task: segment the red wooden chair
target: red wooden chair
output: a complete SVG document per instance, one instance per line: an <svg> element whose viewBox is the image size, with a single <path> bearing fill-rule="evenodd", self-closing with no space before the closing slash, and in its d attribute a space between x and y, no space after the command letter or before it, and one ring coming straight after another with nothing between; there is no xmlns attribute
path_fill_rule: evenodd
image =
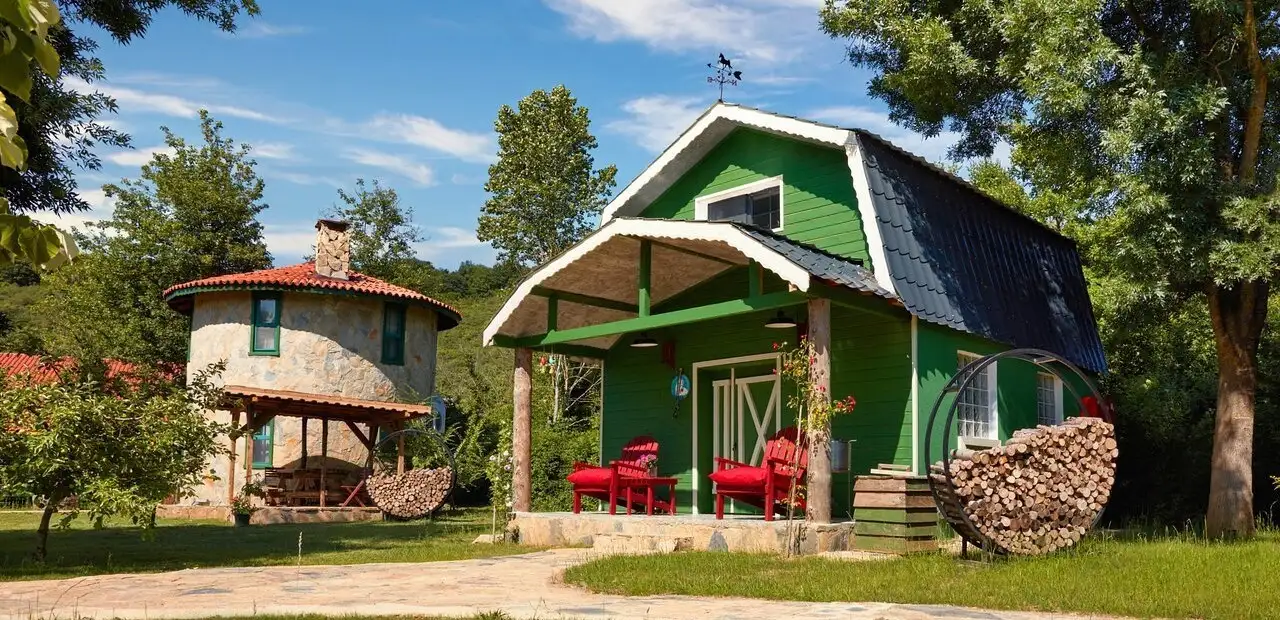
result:
<svg viewBox="0 0 1280 620"><path fill-rule="evenodd" d="M716 519L724 519L724 499L728 498L762 508L765 521L772 521L775 510L785 512L785 503L791 490L793 465L797 465L794 478L797 486L796 507L803 512L806 504L800 491L803 487L808 458L807 441L797 442L798 430L794 427L788 427L781 430L767 441L761 465L755 466L723 458L716 457L716 470L708 477L715 483L716 509ZM795 461L799 449L799 461Z"/></svg>
<svg viewBox="0 0 1280 620"><path fill-rule="evenodd" d="M609 466L603 467L581 462L574 462L574 472L567 476L567 480L572 484L574 493L573 513L581 513L581 497L585 495L608 503L610 514L615 514L621 492L626 492L626 478L646 478L651 477L648 468L640 463L642 458L651 455L658 456L659 444L650 436L640 436L633 439L624 446L621 459L610 462Z"/></svg>

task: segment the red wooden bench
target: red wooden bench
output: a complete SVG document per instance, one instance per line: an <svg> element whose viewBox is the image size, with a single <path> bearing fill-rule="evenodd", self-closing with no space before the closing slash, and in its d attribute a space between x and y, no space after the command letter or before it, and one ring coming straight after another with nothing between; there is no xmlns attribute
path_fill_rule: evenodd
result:
<svg viewBox="0 0 1280 620"><path fill-rule="evenodd" d="M603 467L581 462L575 462L573 472L566 478L573 486L574 496L573 513L581 513L581 496L593 497L609 504L610 514L615 514L619 500L625 501L624 495L631 495L627 490L632 487L644 487L644 481L654 478L641 460L648 456L657 457L659 448L657 441L648 436L641 436L633 439L623 447L621 458ZM666 502L649 503L648 498L652 493L645 493L646 510L651 514L655 506L665 510L671 505ZM626 502L628 513L631 509L630 502Z"/></svg>
<svg viewBox="0 0 1280 620"><path fill-rule="evenodd" d="M717 457L716 470L708 477L715 483L716 509L716 519L724 519L724 500L728 498L762 508L765 521L773 521L774 511L785 512L785 504L791 491L793 466L795 466L796 506L802 512L806 506L802 492L807 464L807 441L797 441L798 430L794 427L788 427L781 430L767 441L761 465L757 466Z"/></svg>

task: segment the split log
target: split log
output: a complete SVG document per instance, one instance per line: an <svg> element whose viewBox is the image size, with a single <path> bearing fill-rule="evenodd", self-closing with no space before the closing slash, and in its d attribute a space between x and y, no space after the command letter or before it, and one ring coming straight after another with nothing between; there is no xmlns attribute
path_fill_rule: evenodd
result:
<svg viewBox="0 0 1280 620"><path fill-rule="evenodd" d="M413 519L429 515L441 506L447 498L452 489L453 473L449 467L430 469L412 469L401 474L389 475L375 475L369 478L366 484L370 497L378 507L388 514L396 517Z"/></svg>

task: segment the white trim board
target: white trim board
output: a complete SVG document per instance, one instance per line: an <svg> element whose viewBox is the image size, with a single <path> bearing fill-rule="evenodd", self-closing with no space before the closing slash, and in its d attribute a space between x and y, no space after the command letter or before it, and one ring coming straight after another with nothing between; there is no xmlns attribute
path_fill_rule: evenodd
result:
<svg viewBox="0 0 1280 620"><path fill-rule="evenodd" d="M920 467L921 438L919 425L920 413L919 393L920 381L918 356L919 352L919 345L918 320L915 315L911 315L910 320L912 384L910 389L911 407L912 465L913 473L924 474Z"/></svg>
<svg viewBox="0 0 1280 620"><path fill-rule="evenodd" d="M523 280L484 330L482 343L486 346L492 345L495 337L525 299L531 296L535 287L615 237L624 236L639 238L695 240L721 242L759 264L763 268L775 274L799 291L808 291L811 274L806 270L730 223L620 218L613 220L578 244L543 265Z"/></svg>
<svg viewBox="0 0 1280 620"><path fill-rule="evenodd" d="M871 270L878 284L886 290L898 294L889 266L870 187L867 171L858 141L853 135L845 146L846 154L852 180L857 208L861 220L868 251L871 259Z"/></svg>

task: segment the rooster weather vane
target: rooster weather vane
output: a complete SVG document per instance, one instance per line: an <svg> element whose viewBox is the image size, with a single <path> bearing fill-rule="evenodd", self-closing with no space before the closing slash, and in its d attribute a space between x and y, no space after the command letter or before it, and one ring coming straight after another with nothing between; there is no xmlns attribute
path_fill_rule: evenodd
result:
<svg viewBox="0 0 1280 620"><path fill-rule="evenodd" d="M742 72L738 70L734 70L730 60L720 53L717 61L706 65L716 71L714 76L707 76L707 82L717 84L719 88L719 101L723 102L724 86L727 84L732 86L736 86L742 78Z"/></svg>

